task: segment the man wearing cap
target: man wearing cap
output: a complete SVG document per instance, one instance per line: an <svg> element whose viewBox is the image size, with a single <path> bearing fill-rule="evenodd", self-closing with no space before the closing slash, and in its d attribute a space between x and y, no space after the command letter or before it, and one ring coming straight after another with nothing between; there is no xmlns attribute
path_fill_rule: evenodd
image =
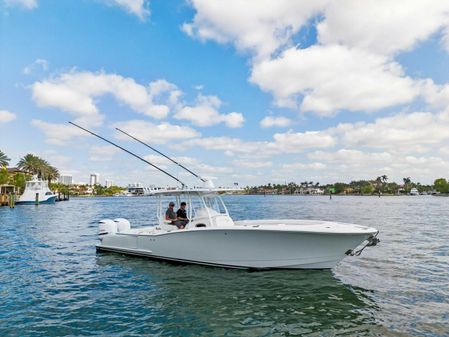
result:
<svg viewBox="0 0 449 337"><path fill-rule="evenodd" d="M174 207L175 206L174 202L170 202L168 208L167 208L165 216L165 220L171 220L171 224L175 224L175 223L177 219L176 212L175 214Z"/></svg>

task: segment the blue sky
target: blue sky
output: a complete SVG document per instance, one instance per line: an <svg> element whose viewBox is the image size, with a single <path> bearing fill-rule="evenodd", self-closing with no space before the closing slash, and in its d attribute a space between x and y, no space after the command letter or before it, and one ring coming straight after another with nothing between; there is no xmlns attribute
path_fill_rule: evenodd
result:
<svg viewBox="0 0 449 337"><path fill-rule="evenodd" d="M72 174L76 182L86 182L91 171L100 173L101 180L110 179L116 183L173 184L170 180L129 156L69 126L66 121L71 120L114 140L174 174L191 185L197 183L194 179L141 146L118 135L113 127L122 128L179 160L204 176L214 177L216 185L227 185L238 182L242 185L305 180L323 183L373 178L386 174L392 182L407 177L426 183L449 175L449 5L446 1L436 1L431 4L403 1L390 2L316 1L312 3L285 1L203 1L85 0L79 1L3 0L1 4L0 57L0 149L16 163L24 154L31 152L46 158L64 174Z"/></svg>

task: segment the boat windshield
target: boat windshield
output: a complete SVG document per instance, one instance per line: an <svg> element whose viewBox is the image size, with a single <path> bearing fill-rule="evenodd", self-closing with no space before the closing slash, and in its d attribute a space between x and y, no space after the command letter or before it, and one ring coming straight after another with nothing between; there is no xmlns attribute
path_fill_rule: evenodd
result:
<svg viewBox="0 0 449 337"><path fill-rule="evenodd" d="M209 196L205 196L204 199L205 206L212 209L218 213L223 214L227 214L227 211L225 206L221 198L217 195L213 195Z"/></svg>

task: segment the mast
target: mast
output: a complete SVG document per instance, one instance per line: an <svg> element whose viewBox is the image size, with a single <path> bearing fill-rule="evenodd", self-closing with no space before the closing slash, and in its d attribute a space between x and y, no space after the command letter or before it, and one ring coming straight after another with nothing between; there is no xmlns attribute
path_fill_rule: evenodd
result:
<svg viewBox="0 0 449 337"><path fill-rule="evenodd" d="M199 179L203 182L206 182L207 180L201 177L184 166L173 159L166 155L149 145L135 137L128 133L118 128L115 129L135 140L143 145L147 147L166 158L177 165L193 175L194 176Z"/></svg>
<svg viewBox="0 0 449 337"><path fill-rule="evenodd" d="M141 157L126 149L99 135L80 126L70 121L68 123L100 139L120 149L137 158L151 166L162 172L168 176L172 178L181 184L183 188L187 186L180 180L174 176L162 169Z"/></svg>

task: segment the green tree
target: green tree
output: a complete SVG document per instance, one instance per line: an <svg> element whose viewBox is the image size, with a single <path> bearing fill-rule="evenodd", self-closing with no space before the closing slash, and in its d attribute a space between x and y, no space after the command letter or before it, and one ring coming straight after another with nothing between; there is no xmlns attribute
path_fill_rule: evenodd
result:
<svg viewBox="0 0 449 337"><path fill-rule="evenodd" d="M0 168L0 185L3 184L7 184L9 180L9 177L7 172L6 167L2 167L4 168Z"/></svg>
<svg viewBox="0 0 449 337"><path fill-rule="evenodd" d="M443 178L439 178L434 181L434 187L438 192L443 193L449 193L449 184L447 180Z"/></svg>
<svg viewBox="0 0 449 337"><path fill-rule="evenodd" d="M10 158L7 157L6 154L4 154L0 149L0 167L6 166L5 167L9 165Z"/></svg>
<svg viewBox="0 0 449 337"><path fill-rule="evenodd" d="M19 173L14 176L14 185L20 189L21 193L24 191L26 183L26 178L24 174L23 173Z"/></svg>
<svg viewBox="0 0 449 337"><path fill-rule="evenodd" d="M374 191L374 187L370 184L366 184L368 185L364 185L361 189L362 194L372 194Z"/></svg>

